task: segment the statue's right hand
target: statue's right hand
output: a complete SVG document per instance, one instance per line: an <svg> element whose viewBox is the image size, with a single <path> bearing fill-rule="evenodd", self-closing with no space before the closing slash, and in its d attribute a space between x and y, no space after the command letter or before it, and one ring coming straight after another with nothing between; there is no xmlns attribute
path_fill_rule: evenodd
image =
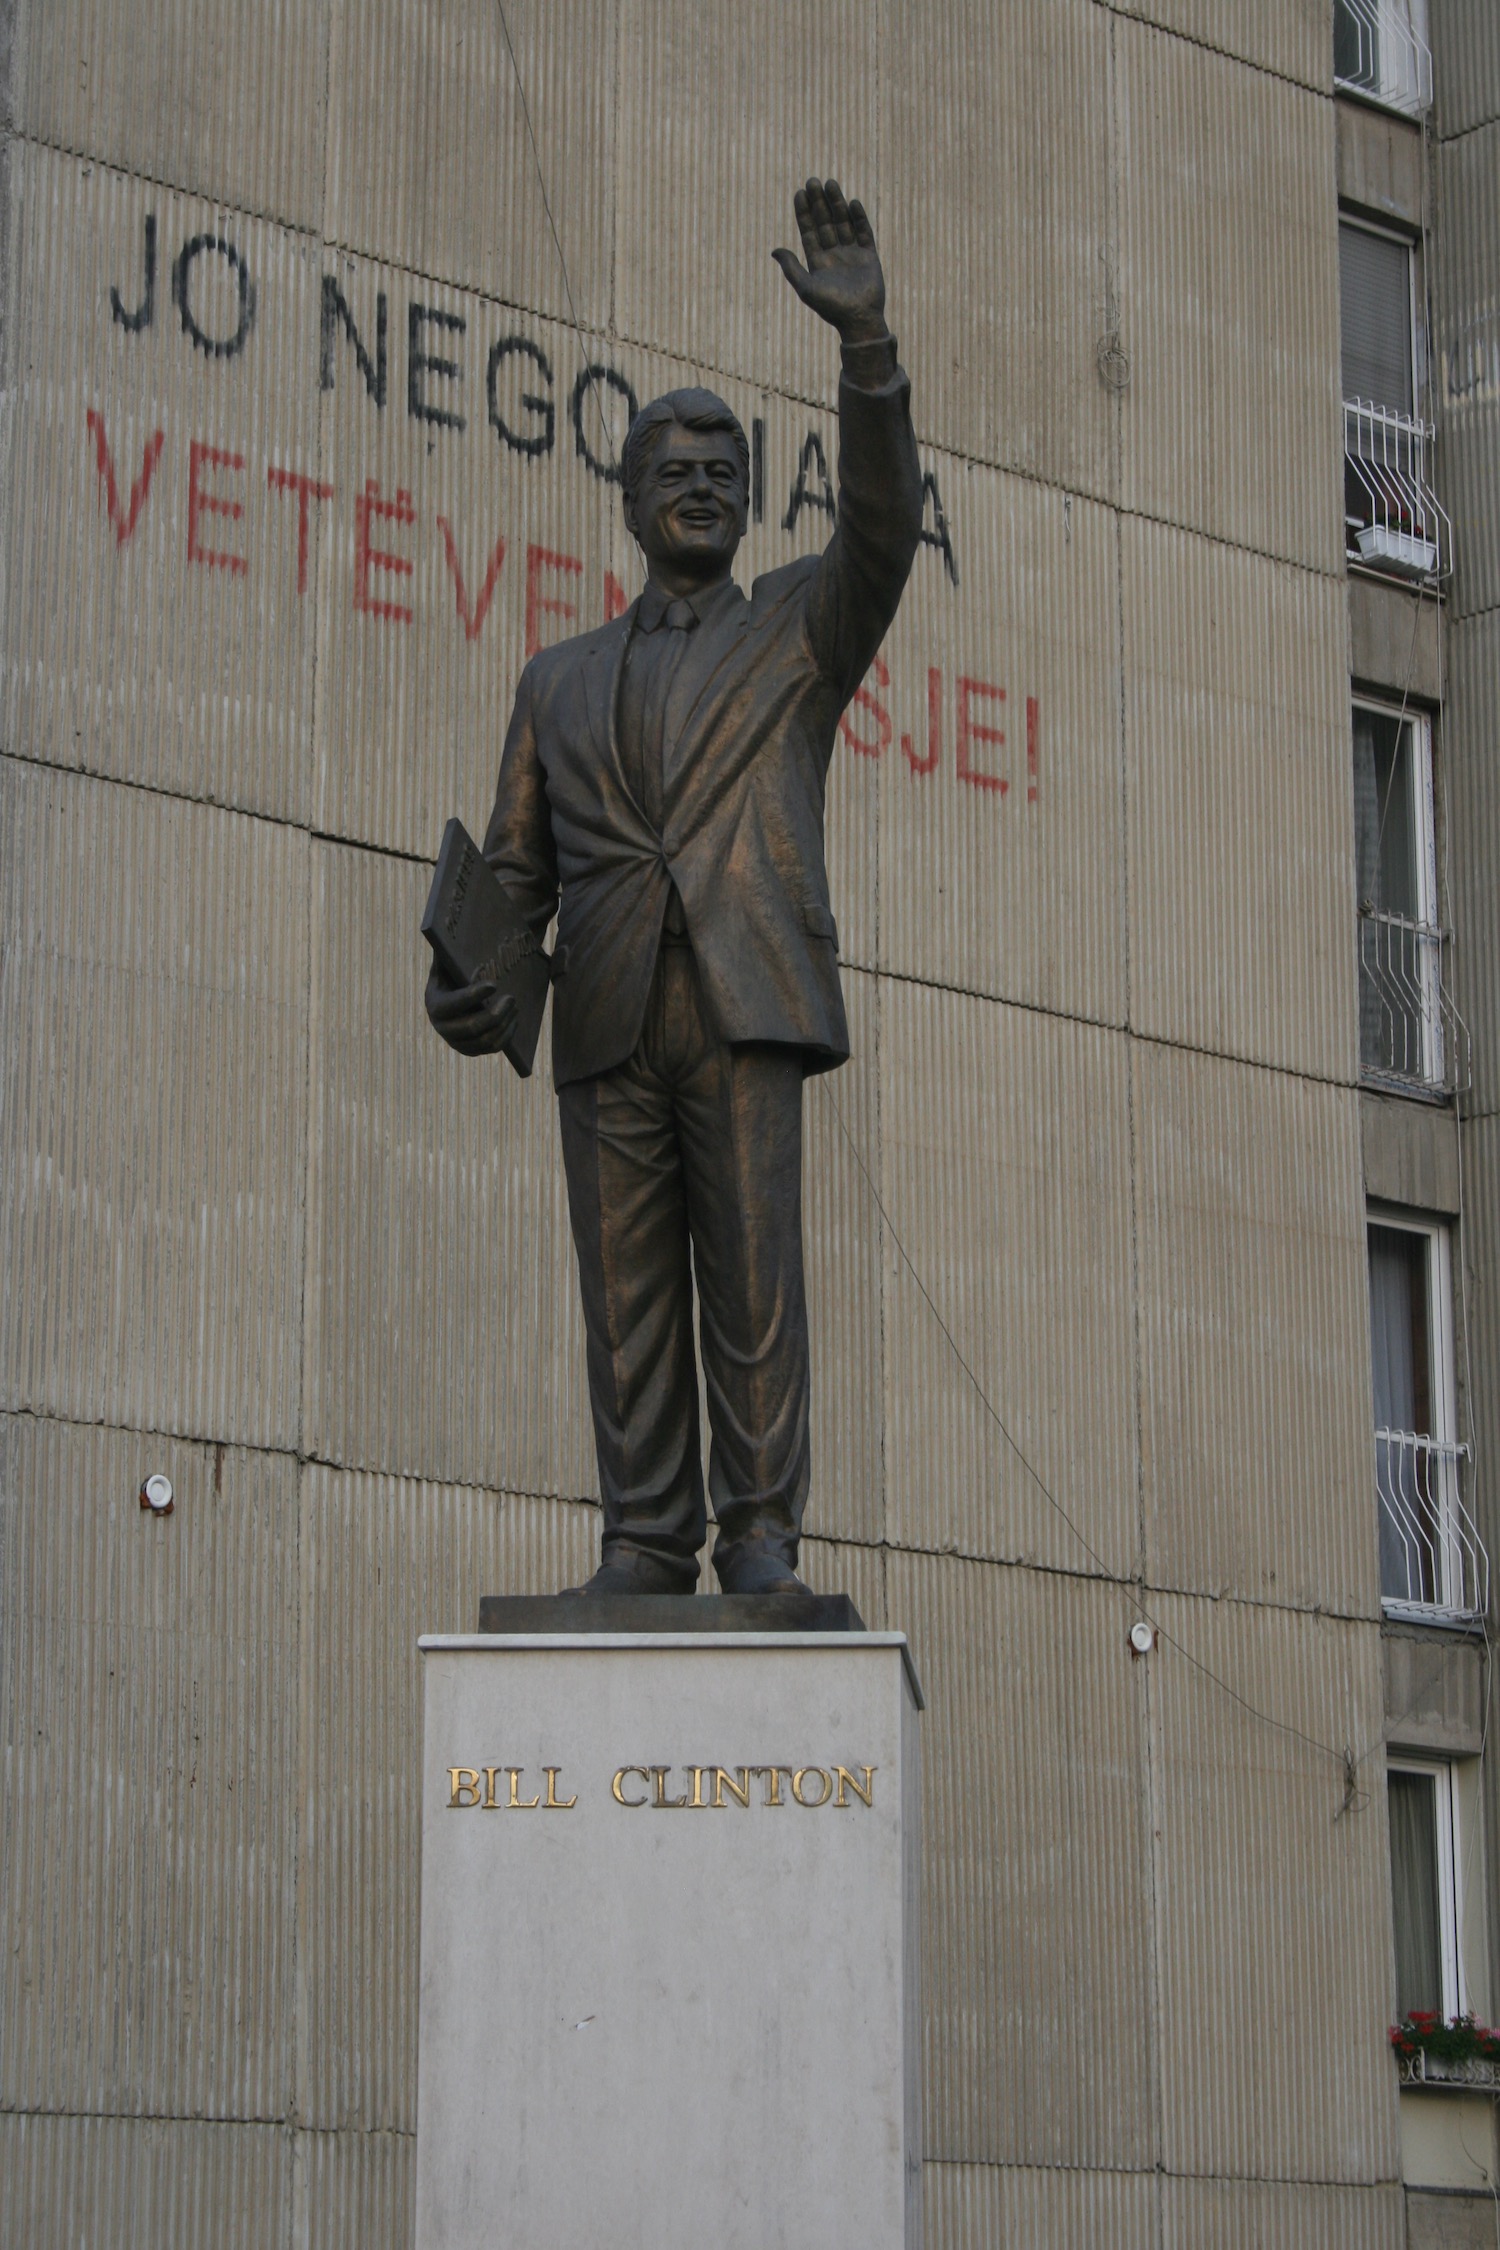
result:
<svg viewBox="0 0 1500 2250"><path fill-rule="evenodd" d="M424 997L427 1013L438 1034L460 1054L481 1055L499 1052L514 1029L518 1008L514 996L500 992L493 983L485 982L462 986L452 985L434 965L428 980Z"/></svg>

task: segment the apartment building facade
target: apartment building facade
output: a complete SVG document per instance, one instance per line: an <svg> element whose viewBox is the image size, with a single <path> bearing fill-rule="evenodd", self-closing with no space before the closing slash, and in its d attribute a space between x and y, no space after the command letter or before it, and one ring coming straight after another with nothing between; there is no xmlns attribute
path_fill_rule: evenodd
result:
<svg viewBox="0 0 1500 2250"><path fill-rule="evenodd" d="M529 652L623 609L642 577L619 520L617 454L633 406L689 379L722 391L752 438L748 576L822 544L835 506L834 354L770 263L802 176L833 171L875 217L927 480L923 544L900 618L845 720L829 786L830 860L855 1058L807 1093L806 1193L817 1417L806 1573L908 1635L926 1688L926 2206L931 2243L1348 2248L1491 2242L1498 2202L1492 2064L1391 2047L1400 2018L1489 2016L1499 1935L1489 1629L1500 1435L1500 797L1500 15L1483 0L943 0L773 7L655 0L288 0L273 12L215 0L15 0L5 15L0 520L4 1343L0 1343L0 2240L383 2250L408 2241L415 2109L417 1632L472 1628L481 1592L547 1590L583 1574L597 1539L596 1489L551 1087L449 1056L424 1024L418 913L444 818L482 824L514 683Z"/></svg>

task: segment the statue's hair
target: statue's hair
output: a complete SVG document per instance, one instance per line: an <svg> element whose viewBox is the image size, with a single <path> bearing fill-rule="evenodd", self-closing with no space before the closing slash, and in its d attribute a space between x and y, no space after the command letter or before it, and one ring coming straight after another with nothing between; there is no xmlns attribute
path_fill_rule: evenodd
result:
<svg viewBox="0 0 1500 2250"><path fill-rule="evenodd" d="M621 479L624 495L629 500L637 490L659 432L674 425L693 431L724 431L732 437L740 463L747 493L750 479L750 452L743 426L723 400L707 389L694 387L675 390L652 400L635 415L626 437L621 458Z"/></svg>

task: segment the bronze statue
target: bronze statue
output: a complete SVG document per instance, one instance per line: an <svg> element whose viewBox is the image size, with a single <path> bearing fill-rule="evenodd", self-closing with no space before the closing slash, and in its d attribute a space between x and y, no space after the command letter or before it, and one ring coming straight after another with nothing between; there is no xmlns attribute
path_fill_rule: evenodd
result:
<svg viewBox="0 0 1500 2250"><path fill-rule="evenodd" d="M838 524L825 550L757 578L747 599L730 574L747 519L749 448L733 412L707 390L678 390L644 407L630 427L621 462L625 521L647 561L648 586L621 618L540 652L521 675L483 854L538 941L558 914L553 961L553 1067L582 1296L604 1518L601 1562L588 1593L692 1593L706 1531L693 1334L695 1276L711 1433L709 1487L718 1527L713 1563L725 1593L792 1591L809 1476L809 1382L800 1197L803 1076L844 1062L849 1051L824 853L825 780L839 720L891 623L919 541L921 485L905 376L884 319L885 281L868 217L831 181L810 180L794 199L806 267L785 249L773 253L798 297L840 333ZM515 1002L487 982L453 987L434 969L425 1000L434 1027L460 1053L495 1053L511 1032Z"/></svg>

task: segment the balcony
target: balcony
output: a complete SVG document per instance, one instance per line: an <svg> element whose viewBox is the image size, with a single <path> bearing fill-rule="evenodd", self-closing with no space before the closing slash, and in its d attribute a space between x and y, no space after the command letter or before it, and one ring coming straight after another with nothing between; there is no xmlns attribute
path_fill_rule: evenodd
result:
<svg viewBox="0 0 1500 2250"><path fill-rule="evenodd" d="M1467 1028L1449 998L1444 971L1448 932L1398 914L1362 907L1359 916L1359 991L1362 1077L1401 1091L1448 1097L1467 1091L1470 1080L1470 1044Z"/></svg>
<svg viewBox="0 0 1500 2250"><path fill-rule="evenodd" d="M1421 115L1432 102L1432 58L1425 35L1425 8L1416 0L1334 0L1334 70L1336 87L1413 118Z"/></svg>
<svg viewBox="0 0 1500 2250"><path fill-rule="evenodd" d="M1468 1625L1481 1623L1487 1611L1489 1588L1488 1557L1462 1493L1468 1477L1469 1448L1424 1434L1390 1429L1375 1430L1377 1496L1379 1505L1382 1608L1386 1616L1414 1622Z"/></svg>
<svg viewBox="0 0 1500 2250"><path fill-rule="evenodd" d="M1351 557L1380 570L1413 580L1444 577L1450 566L1451 526L1432 488L1433 427L1361 399L1344 402L1346 547Z"/></svg>

